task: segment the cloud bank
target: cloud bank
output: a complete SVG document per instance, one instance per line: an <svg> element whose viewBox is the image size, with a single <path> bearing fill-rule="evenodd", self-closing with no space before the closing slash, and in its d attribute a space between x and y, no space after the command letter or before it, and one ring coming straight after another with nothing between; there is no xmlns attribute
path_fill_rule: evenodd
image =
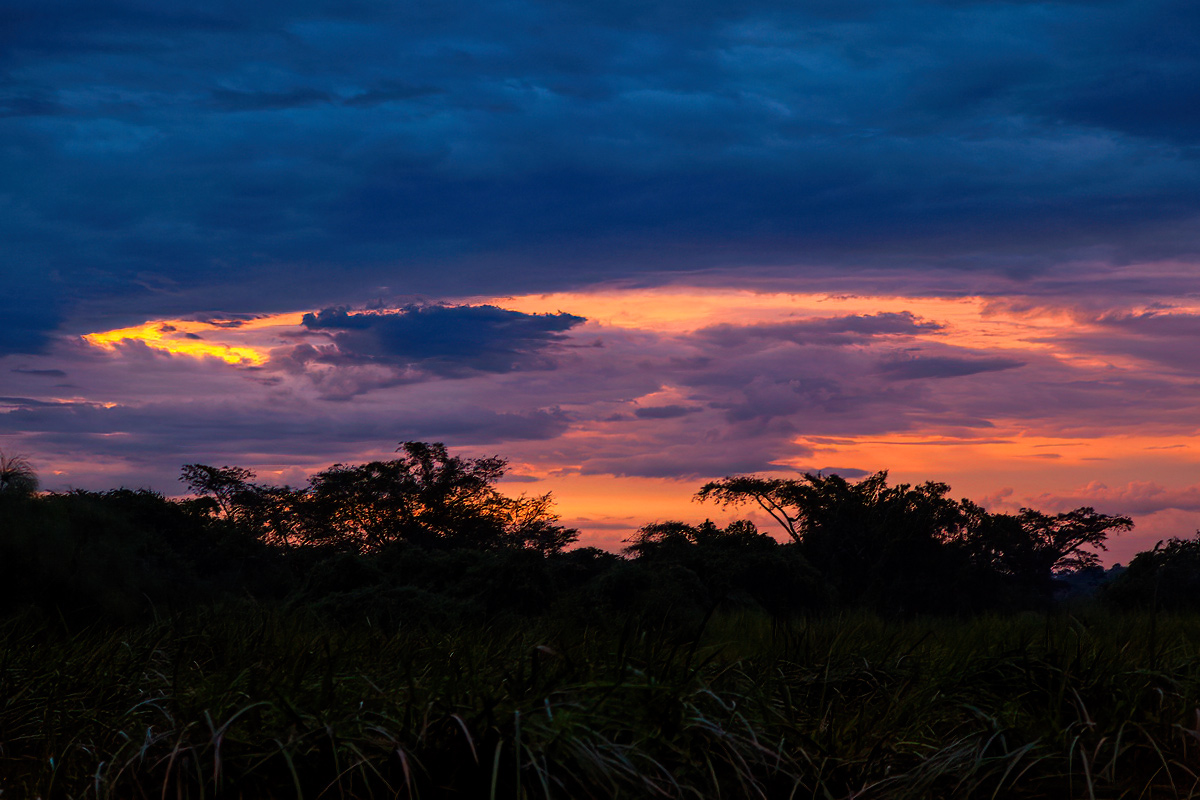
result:
<svg viewBox="0 0 1200 800"><path fill-rule="evenodd" d="M866 282L972 280L1089 279L1140 264L1134 283L1161 292L1168 281L1145 265L1187 262L1197 255L1200 117L1188 100L1200 77L1199 10L1184 0L1106 3L891 2L690 4L448 2L435 7L308 2L241 5L13 0L0 19L0 236L5 290L0 296L0 352L40 351L56 330L76 333L203 311L266 312L360 303L396 293L443 297L547 291L618 280L659 282L700 270L727 286L767 273L773 280L834 279L851 292Z"/></svg>

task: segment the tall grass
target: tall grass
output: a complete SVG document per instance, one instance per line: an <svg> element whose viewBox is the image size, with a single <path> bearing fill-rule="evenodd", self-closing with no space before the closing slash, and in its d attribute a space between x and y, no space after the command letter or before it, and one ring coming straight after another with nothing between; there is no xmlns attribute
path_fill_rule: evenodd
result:
<svg viewBox="0 0 1200 800"><path fill-rule="evenodd" d="M134 628L70 630L54 619L25 614L0 623L0 797L284 798L288 797L679 798L1190 797L1200 793L1200 617L1111 616L1100 614L892 622L856 615L783 622L752 614L715 615L701 631L685 632L633 622L592 629L551 622L435 629L416 624L392 629L336 625L315 616L250 607L200 613Z"/></svg>

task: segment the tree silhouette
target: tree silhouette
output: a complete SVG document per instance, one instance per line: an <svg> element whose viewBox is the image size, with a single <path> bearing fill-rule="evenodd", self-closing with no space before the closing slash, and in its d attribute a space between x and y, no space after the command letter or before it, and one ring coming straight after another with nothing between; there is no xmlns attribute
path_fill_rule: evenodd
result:
<svg viewBox="0 0 1200 800"><path fill-rule="evenodd" d="M1023 596L1045 598L1054 592L1055 572L1077 570L1098 564L1098 554L1084 548L1103 548L1107 536L1133 527L1130 518L1100 514L1090 507L1050 516L1028 508L1015 515L991 514L967 500L955 501L947 496L950 487L942 483L887 485L887 472L879 472L854 484L837 475L804 474L800 479L771 479L737 475L703 485L696 497L726 506L755 503L773 517L837 591L841 601L907 609L926 608L955 601L953 596L975 595L989 582L1018 587Z"/></svg>
<svg viewBox="0 0 1200 800"><path fill-rule="evenodd" d="M226 466L216 467L200 464L187 464L182 467L180 479L194 492L200 497L211 498L220 516L228 517L237 517L244 494L252 491L252 485L247 482L255 477L255 473L248 468Z"/></svg>
<svg viewBox="0 0 1200 800"><path fill-rule="evenodd" d="M287 486L267 486L251 483L256 474L251 469L240 467L216 467L200 464L187 464L182 468L180 480L186 483L201 501L198 508L231 523L267 543L287 547L299 542L299 510L305 498L304 493Z"/></svg>
<svg viewBox="0 0 1200 800"><path fill-rule="evenodd" d="M1185 538L1173 537L1165 542L1159 541L1152 549L1136 554L1126 570L1100 590L1103 600L1122 608L1163 608L1179 612L1195 612L1200 606L1200 530L1193 537Z"/></svg>
<svg viewBox="0 0 1200 800"><path fill-rule="evenodd" d="M398 448L401 458L357 464L336 464L312 476L306 489L262 486L252 483L254 472L240 467L213 467L200 464L185 465L181 478L195 493L210 501L212 514L249 530L265 541L283 545L305 544L355 552L375 552L392 543L405 542L422 545L526 548L552 554L577 539L577 531L557 524L557 516L552 513L550 495L512 498L499 493L493 486L505 473L507 463L499 457L468 459L450 455L442 443L404 442Z"/></svg>
<svg viewBox="0 0 1200 800"><path fill-rule="evenodd" d="M652 523L644 526L628 540L626 552L639 557L665 552L684 550L694 547L716 547L726 551L749 548L774 548L777 543L769 536L758 531L754 523L747 520L735 520L724 528L720 528L709 519L697 526L677 521Z"/></svg>
<svg viewBox="0 0 1200 800"><path fill-rule="evenodd" d="M39 485L38 478L34 469L26 457L19 455L7 455L0 450L0 493L16 495L31 495L37 492Z"/></svg>
<svg viewBox="0 0 1200 800"><path fill-rule="evenodd" d="M915 530L940 538L954 535L964 522L961 506L946 496L950 488L944 483L929 482L913 487L907 484L887 485L887 471L882 471L853 484L838 475L803 474L800 479L770 479L747 476L728 477L705 484L696 495L698 500L718 502L723 507L755 503L774 518L794 542L814 544L813 539L837 533L849 528L865 533L885 527L892 531Z"/></svg>
<svg viewBox="0 0 1200 800"><path fill-rule="evenodd" d="M309 540L350 546L367 552L399 540L422 544L444 544L481 547L512 546L533 548L545 552L555 552L576 539L578 532L555 524L558 518L550 512L550 496L510 498L499 493L493 486L506 472L507 461L498 457L468 459L450 455L442 443L406 442L399 446L400 458L357 465L337 464L313 476L305 506L307 533Z"/></svg>
<svg viewBox="0 0 1200 800"><path fill-rule="evenodd" d="M1041 586L1045 590L1052 588L1055 573L1074 571L1099 565L1098 553L1082 549L1088 546L1106 550L1105 541L1110 534L1130 530L1134 525L1129 517L1101 514L1090 507L1082 507L1069 512L1050 515L1024 507L1018 515L977 513L977 521L961 540L975 562L1028 583Z"/></svg>

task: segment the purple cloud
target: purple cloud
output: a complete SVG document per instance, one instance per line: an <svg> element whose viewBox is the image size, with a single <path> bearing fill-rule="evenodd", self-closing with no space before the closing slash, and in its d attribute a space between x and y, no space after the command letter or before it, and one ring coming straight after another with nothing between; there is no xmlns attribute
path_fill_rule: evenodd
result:
<svg viewBox="0 0 1200 800"><path fill-rule="evenodd" d="M1002 357L984 358L959 358L947 356L915 356L906 358L890 358L878 364L877 371L889 380L938 379L953 378L1015 369L1026 365L1026 361Z"/></svg>
<svg viewBox="0 0 1200 800"><path fill-rule="evenodd" d="M830 318L801 320L791 322L744 325L725 324L703 328L696 335L719 347L736 347L765 340L807 345L839 346L863 343L877 337L915 335L941 330L943 326L935 322L920 320L910 312L884 312L873 315L850 315Z"/></svg>

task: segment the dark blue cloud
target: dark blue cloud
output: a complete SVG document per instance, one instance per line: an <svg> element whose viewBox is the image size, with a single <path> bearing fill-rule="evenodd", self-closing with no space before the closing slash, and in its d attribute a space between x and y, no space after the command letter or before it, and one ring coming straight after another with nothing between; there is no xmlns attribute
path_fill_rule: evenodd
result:
<svg viewBox="0 0 1200 800"><path fill-rule="evenodd" d="M379 364L418 368L420 372L445 377L460 377L480 373L502 373L520 370L554 368L546 352L547 348L562 340L566 331L585 321L582 317L564 313L551 315L529 314L488 306L415 305L388 312L351 312L344 308L329 308L304 315L302 325L310 331L329 333L333 348L301 346L292 355L335 365Z"/></svg>
<svg viewBox="0 0 1200 800"><path fill-rule="evenodd" d="M6 279L0 351L34 350L59 326L78 333L86 319L111 324L153 314L284 310L414 292L441 297L546 290L683 269L781 265L794 276L820 266L851 272L861 267L982 269L1025 277L1078 258L1114 263L1195 256L1198 250L1200 112L1191 98L1200 79L1200 11L1190 2L1008 3L862 0L814 3L450 2L434 4L12 1L0 13L0 269Z"/></svg>

